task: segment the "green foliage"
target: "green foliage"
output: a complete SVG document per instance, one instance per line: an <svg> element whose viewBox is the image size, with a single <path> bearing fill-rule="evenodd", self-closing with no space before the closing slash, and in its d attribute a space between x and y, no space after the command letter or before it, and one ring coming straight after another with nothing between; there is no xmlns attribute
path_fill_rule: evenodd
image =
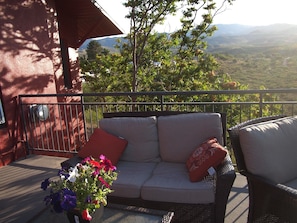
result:
<svg viewBox="0 0 297 223"><path fill-rule="evenodd" d="M85 89L87 89L91 92L102 92L125 91L129 91L129 81L127 73L125 71L130 66L124 66L125 62L124 62L122 57L118 54L109 54L97 56L94 61L88 63L89 73L85 73L85 78L86 82ZM121 70L121 72L118 71Z"/></svg>
<svg viewBox="0 0 297 223"><path fill-rule="evenodd" d="M94 40L92 41L88 44L86 51L87 53L87 59L90 61L95 60L97 55L106 54L110 53L109 52L109 51L101 46L101 44Z"/></svg>
<svg viewBox="0 0 297 223"><path fill-rule="evenodd" d="M213 52L213 53L219 64L218 73L228 73L235 80L242 83L245 83L249 89L258 89L264 86L267 89L290 88L296 88L297 84L296 74L297 64L297 45L291 45L275 46L272 45L263 47L245 46L241 46L239 51L239 46L231 46L221 47L219 52Z"/></svg>
<svg viewBox="0 0 297 223"><path fill-rule="evenodd" d="M199 0L186 2L178 0L174 1L143 1L129 0L123 4L130 9L127 16L131 21L131 29L126 38L127 41L118 44L119 54L101 53L92 53L97 55L94 60L82 60L81 66L83 71L91 73L93 75L86 75L86 89L93 92L127 91L173 91L182 90L186 91L195 90L208 90L230 88L230 85L223 83L230 82L229 77L226 80L225 75L214 75L218 65L213 56L205 52L207 45L204 38L212 35L216 28L215 26L210 26L213 18L218 12L216 4L211 0L203 1ZM182 4L183 17L181 19L182 27L171 35L153 33L154 26L163 22L167 15L174 14ZM195 23L197 15L199 11L203 11L201 21L197 26ZM88 46L88 49L95 49L99 50L92 41ZM237 88L240 84L237 84L232 87Z"/></svg>
<svg viewBox="0 0 297 223"><path fill-rule="evenodd" d="M231 76L224 70L225 66L222 65L222 61L226 64L231 62L236 63L240 63L239 58L234 56L218 54L214 56L207 51L207 45L206 38L213 35L216 30L216 26L211 26L214 17L222 8L224 3L230 3L233 1L223 1L222 5L217 6L213 0L197 0L187 1L175 0L161 1L155 0L151 1L127 0L124 5L130 10L127 16L131 22L131 28L129 33L123 42L119 41L116 47L119 53L98 54L94 61L85 61L82 67L83 72L90 72L94 75L86 75L86 85L84 89L93 92L130 92L169 91L188 91L211 90L238 90L247 89L247 86L240 84L240 82L232 80ZM202 96L194 96L190 98L183 96L164 98L164 100L175 101L193 101L197 102L222 101L220 102L236 101L241 102L253 100L252 96L242 96L239 98L233 95L206 95ZM178 8L182 8L181 28L170 35L162 33L155 33L153 30L154 26L163 22L167 15L175 14ZM240 117L240 107L236 108L226 108L225 112L235 117ZM246 112L256 117L258 116L258 109L250 106ZM137 99L131 97L131 101L153 101L153 98L138 97ZM197 23L197 14L202 14L201 20ZM118 98L119 101L127 101L127 98ZM263 112L268 113L270 108ZM213 112L213 107L208 109ZM252 64L252 61L246 63ZM109 100L105 98L101 100Z"/></svg>

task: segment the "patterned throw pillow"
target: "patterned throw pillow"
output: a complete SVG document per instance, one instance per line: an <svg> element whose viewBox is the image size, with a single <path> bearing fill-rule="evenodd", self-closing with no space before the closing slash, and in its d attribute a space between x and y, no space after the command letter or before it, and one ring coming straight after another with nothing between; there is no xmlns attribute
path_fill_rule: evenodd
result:
<svg viewBox="0 0 297 223"><path fill-rule="evenodd" d="M128 142L124 139L113 135L99 128L96 128L91 136L89 140L84 146L78 153L78 156L84 158L90 156L94 158L98 158L101 154L105 155L108 159L110 159L113 165L116 165L126 147Z"/></svg>
<svg viewBox="0 0 297 223"><path fill-rule="evenodd" d="M216 167L223 161L227 153L227 150L221 146L218 142L216 138L211 138L200 145L194 150L188 159L186 165L189 172L190 181L195 182L202 180L204 177L208 175L208 169L211 167L215 168Z"/></svg>

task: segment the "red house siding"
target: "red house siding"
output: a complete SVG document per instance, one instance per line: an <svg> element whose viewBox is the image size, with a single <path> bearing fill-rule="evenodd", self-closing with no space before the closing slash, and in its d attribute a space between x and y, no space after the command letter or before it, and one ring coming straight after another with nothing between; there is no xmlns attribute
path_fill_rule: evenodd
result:
<svg viewBox="0 0 297 223"><path fill-rule="evenodd" d="M18 94L47 94L70 93L81 93L81 81L79 74L78 54L74 48L77 48L88 38L122 34L115 24L104 15L91 0L0 0L0 89L2 93L4 107L8 127L0 130L0 166L5 165L18 158L25 155L22 144L18 143L16 153L14 145L21 139L20 113L17 101ZM63 133L66 128L76 128L81 130L77 133L83 132L83 128L75 126L66 113L63 126L50 126L54 131ZM38 99L38 102L30 101L27 99L26 103L54 103L65 99L50 98L44 97ZM68 137L62 133L60 138L75 146L77 140ZM42 136L36 137L33 130L29 137L29 141L33 136L37 140L43 140ZM51 109L51 117L55 117L56 111ZM54 147L58 142L50 142L49 145ZM67 100L77 100L74 97Z"/></svg>
<svg viewBox="0 0 297 223"><path fill-rule="evenodd" d="M8 128L0 129L0 149L1 157L0 166L9 163L15 158L13 153L9 153L13 144L12 135L13 127L16 123L17 119L13 119L16 109L16 103L11 103L12 99L20 94L30 94L80 92L81 86L76 51L72 50L70 54L71 59L70 64L72 89L66 89L64 85L64 81L61 57L60 41L55 9L55 5L53 0L8 0L10 1L0 0L0 28L1 32L0 39L0 84L3 96L3 101L8 122ZM21 154L17 154L16 158L24 155L20 149ZM43 98L44 102L50 102L48 98Z"/></svg>

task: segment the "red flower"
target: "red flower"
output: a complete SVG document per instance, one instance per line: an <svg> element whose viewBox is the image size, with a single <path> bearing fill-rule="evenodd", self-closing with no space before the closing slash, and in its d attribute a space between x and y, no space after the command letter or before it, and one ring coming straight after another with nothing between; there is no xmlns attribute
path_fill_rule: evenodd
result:
<svg viewBox="0 0 297 223"><path fill-rule="evenodd" d="M98 167L97 168L101 169L102 167L100 163L94 160L92 160L88 162L94 167Z"/></svg>
<svg viewBox="0 0 297 223"><path fill-rule="evenodd" d="M92 203L96 205L100 203L99 202L98 200L93 200Z"/></svg>
<svg viewBox="0 0 297 223"><path fill-rule="evenodd" d="M100 175L98 178L103 185L105 185L105 187L110 188L110 186Z"/></svg>
<svg viewBox="0 0 297 223"><path fill-rule="evenodd" d="M115 168L117 167L113 166L112 162L103 155L100 155L100 160L102 168L104 168L105 171L109 171L109 170L113 171L117 169Z"/></svg>
<svg viewBox="0 0 297 223"><path fill-rule="evenodd" d="M84 220L91 221L92 220L92 216L89 214L88 209L86 209L82 211L82 217Z"/></svg>

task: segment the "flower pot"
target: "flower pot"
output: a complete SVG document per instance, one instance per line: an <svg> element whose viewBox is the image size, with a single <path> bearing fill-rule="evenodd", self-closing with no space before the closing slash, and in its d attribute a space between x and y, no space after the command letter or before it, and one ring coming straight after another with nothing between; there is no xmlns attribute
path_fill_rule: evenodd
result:
<svg viewBox="0 0 297 223"><path fill-rule="evenodd" d="M84 220L80 211L76 209L74 209L70 211L67 212L67 217L70 223L86 223L97 222L103 215L104 206L103 205L98 209L96 209L96 211L94 213L90 214L92 216L92 220Z"/></svg>

